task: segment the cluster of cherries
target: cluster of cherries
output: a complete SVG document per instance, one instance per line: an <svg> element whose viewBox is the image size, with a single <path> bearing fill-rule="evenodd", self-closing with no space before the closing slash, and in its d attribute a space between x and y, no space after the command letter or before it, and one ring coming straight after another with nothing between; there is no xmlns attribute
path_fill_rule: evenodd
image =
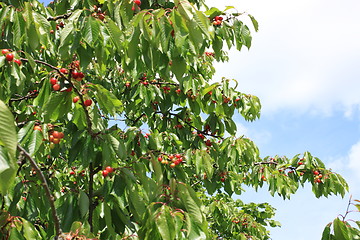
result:
<svg viewBox="0 0 360 240"><path fill-rule="evenodd" d="M5 57L8 62L12 62L13 61L19 65L19 67L22 63L20 59L15 59L14 61L14 57L13 53L11 53L9 49L2 49L2 54L6 56Z"/></svg>
<svg viewBox="0 0 360 240"><path fill-rule="evenodd" d="M183 156L182 158L181 154L169 154L166 159L165 156L160 156L158 157L158 161L166 165L170 163L168 162L171 162L169 166L172 168L176 167L178 165L183 162Z"/></svg>
<svg viewBox="0 0 360 240"><path fill-rule="evenodd" d="M104 178L108 176L110 174L114 172L114 168L110 167L112 166L108 166L103 170L102 171L102 175Z"/></svg>
<svg viewBox="0 0 360 240"><path fill-rule="evenodd" d="M216 16L215 18L214 16L213 22L212 22L214 26L220 26L222 23L223 19L224 18L220 16Z"/></svg>

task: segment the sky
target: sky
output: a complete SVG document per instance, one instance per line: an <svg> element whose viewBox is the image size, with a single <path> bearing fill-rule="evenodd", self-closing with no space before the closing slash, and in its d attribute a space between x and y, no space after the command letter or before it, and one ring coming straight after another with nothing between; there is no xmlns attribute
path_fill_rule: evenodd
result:
<svg viewBox="0 0 360 240"><path fill-rule="evenodd" d="M279 197L271 197L265 188L256 193L250 189L243 195L238 197L247 202L269 202L278 210L275 219L283 223L281 228L271 229L271 235L273 240L305 240L320 239L324 226L339 215L344 214L351 193L354 199L360 199L360 116L360 29L358 25L360 21L360 1L356 0L303 0L299 1L277 0L207 0L208 5L216 6L222 9L226 6L235 6L238 11L249 13L259 21L259 33L253 32L253 43L250 50L244 49L240 52L233 50L229 51L230 62L216 64L217 73L214 80L224 77L236 79L239 83L239 91L259 96L263 106L261 119L251 123L243 121L240 117L235 119L240 133L249 136L258 146L262 156L275 155L290 156L308 151L319 158L334 171L343 175L350 185L350 193L343 199L338 196L316 199L312 193L310 186L300 190L289 200L283 200ZM349 215L359 221L360 213ZM250 24L244 16L244 21Z"/></svg>

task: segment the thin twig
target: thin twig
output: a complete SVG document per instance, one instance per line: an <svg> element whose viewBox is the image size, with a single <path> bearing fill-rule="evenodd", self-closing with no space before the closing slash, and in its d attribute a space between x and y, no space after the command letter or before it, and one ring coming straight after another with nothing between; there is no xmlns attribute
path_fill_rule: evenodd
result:
<svg viewBox="0 0 360 240"><path fill-rule="evenodd" d="M71 12L61 15L53 17L48 17L47 20L50 21L55 21L59 19L65 19L69 18L72 14L72 12Z"/></svg>
<svg viewBox="0 0 360 240"><path fill-rule="evenodd" d="M45 191L46 195L47 199L48 198L52 214L52 218L54 223L56 234L55 239L59 239L58 238L61 234L60 221L56 211L55 204L55 200L50 190L49 186L45 177L43 173L35 161L25 149L19 145L17 145L17 149L19 150L21 155L23 155L29 160L31 165L36 171L41 181Z"/></svg>

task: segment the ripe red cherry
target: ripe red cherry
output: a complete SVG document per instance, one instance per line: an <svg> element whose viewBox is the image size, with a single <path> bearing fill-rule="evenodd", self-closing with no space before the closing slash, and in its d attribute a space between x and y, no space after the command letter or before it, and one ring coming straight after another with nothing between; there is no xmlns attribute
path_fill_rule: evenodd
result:
<svg viewBox="0 0 360 240"><path fill-rule="evenodd" d="M22 63L20 59L15 59L14 62L18 64L20 67Z"/></svg>
<svg viewBox="0 0 360 240"><path fill-rule="evenodd" d="M107 170L103 170L102 172L102 176L105 177L107 177L109 173Z"/></svg>
<svg viewBox="0 0 360 240"><path fill-rule="evenodd" d="M72 72L72 76L74 79L78 78L79 74L76 70Z"/></svg>
<svg viewBox="0 0 360 240"><path fill-rule="evenodd" d="M60 71L61 73L66 74L68 73L68 70L65 68L61 68Z"/></svg>
<svg viewBox="0 0 360 240"><path fill-rule="evenodd" d="M58 135L58 136L60 139L64 138L64 133L63 132L59 132Z"/></svg>
<svg viewBox="0 0 360 240"><path fill-rule="evenodd" d="M55 78L50 78L50 82L53 86L54 85L57 83L57 79Z"/></svg>
<svg viewBox="0 0 360 240"><path fill-rule="evenodd" d="M163 158L159 156L158 159L159 163L160 162L164 159Z"/></svg>
<svg viewBox="0 0 360 240"><path fill-rule="evenodd" d="M60 132L56 131L55 130L52 134L54 138L60 138Z"/></svg>
<svg viewBox="0 0 360 240"><path fill-rule="evenodd" d="M79 96L75 96L73 99L73 103L75 103L79 101L80 99L80 97Z"/></svg>
<svg viewBox="0 0 360 240"><path fill-rule="evenodd" d="M112 173L114 170L112 167L108 166L104 169L107 171L109 172L107 173Z"/></svg>
<svg viewBox="0 0 360 240"><path fill-rule="evenodd" d="M319 175L319 171L316 170L314 171L313 172L314 175Z"/></svg>
<svg viewBox="0 0 360 240"><path fill-rule="evenodd" d="M60 85L58 84L54 84L53 86L53 90L58 91L60 90Z"/></svg>
<svg viewBox="0 0 360 240"><path fill-rule="evenodd" d="M303 165L303 162L298 162L298 165Z"/></svg>
<svg viewBox="0 0 360 240"><path fill-rule="evenodd" d="M13 61L14 57L15 56L11 53L8 53L6 56L6 60L10 62L11 61Z"/></svg>
<svg viewBox="0 0 360 240"><path fill-rule="evenodd" d="M42 131L42 128L39 126L34 126L34 130Z"/></svg>
<svg viewBox="0 0 360 240"><path fill-rule="evenodd" d="M82 72L78 72L78 78L82 79L83 77L84 79L84 73Z"/></svg>
<svg viewBox="0 0 360 240"><path fill-rule="evenodd" d="M134 0L134 3L139 6L141 5L141 1L139 0Z"/></svg>
<svg viewBox="0 0 360 240"><path fill-rule="evenodd" d="M10 52L9 51L8 49L7 49L2 49L2 54L4 55Z"/></svg>
<svg viewBox="0 0 360 240"><path fill-rule="evenodd" d="M70 87L64 90L67 92L71 92L72 91L72 87Z"/></svg>
<svg viewBox="0 0 360 240"><path fill-rule="evenodd" d="M90 106L92 104L92 100L90 99L86 99L84 102L85 107L86 106Z"/></svg>
<svg viewBox="0 0 360 240"><path fill-rule="evenodd" d="M60 139L58 138L54 138L53 141L54 144L59 144L60 143Z"/></svg>
<svg viewBox="0 0 360 240"><path fill-rule="evenodd" d="M71 170L70 175L75 175L75 173L76 172L72 171Z"/></svg>

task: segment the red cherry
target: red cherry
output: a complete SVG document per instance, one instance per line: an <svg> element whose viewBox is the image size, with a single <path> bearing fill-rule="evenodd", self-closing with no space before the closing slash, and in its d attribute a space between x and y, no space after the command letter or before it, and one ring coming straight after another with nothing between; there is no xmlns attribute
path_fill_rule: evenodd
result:
<svg viewBox="0 0 360 240"><path fill-rule="evenodd" d="M82 78L80 79L84 78L84 73L82 72L78 72L78 78Z"/></svg>
<svg viewBox="0 0 360 240"><path fill-rule="evenodd" d="M64 90L67 92L71 92L72 91L72 87L70 87Z"/></svg>
<svg viewBox="0 0 360 240"><path fill-rule="evenodd" d="M61 73L66 74L68 73L68 70L65 68L61 68L60 71Z"/></svg>
<svg viewBox="0 0 360 240"><path fill-rule="evenodd" d="M55 78L50 78L50 83L53 85L57 84L57 79Z"/></svg>
<svg viewBox="0 0 360 240"><path fill-rule="evenodd" d="M109 172L107 173L112 173L114 170L112 167L108 166L104 169L107 171Z"/></svg>
<svg viewBox="0 0 360 240"><path fill-rule="evenodd" d="M131 10L132 8L132 11L135 11L135 6L132 6Z"/></svg>
<svg viewBox="0 0 360 240"><path fill-rule="evenodd" d="M60 139L64 138L64 133L63 132L59 132L58 135L58 136Z"/></svg>
<svg viewBox="0 0 360 240"><path fill-rule="evenodd" d="M42 131L42 128L39 126L34 126L34 130Z"/></svg>
<svg viewBox="0 0 360 240"><path fill-rule="evenodd" d="M73 99L73 103L75 103L79 101L80 99L80 97L79 96L75 96Z"/></svg>
<svg viewBox="0 0 360 240"><path fill-rule="evenodd" d="M2 54L4 55L10 52L9 51L8 49L7 49L2 49Z"/></svg>
<svg viewBox="0 0 360 240"><path fill-rule="evenodd" d="M134 0L134 3L139 6L141 5L141 1L139 0Z"/></svg>
<svg viewBox="0 0 360 240"><path fill-rule="evenodd" d="M314 171L313 172L314 175L319 175L319 171L316 170Z"/></svg>
<svg viewBox="0 0 360 240"><path fill-rule="evenodd" d="M175 157L179 159L180 157L181 159L181 155L179 154L175 154Z"/></svg>
<svg viewBox="0 0 360 240"><path fill-rule="evenodd" d="M60 85L58 84L54 84L53 86L53 90L58 91L60 90Z"/></svg>
<svg viewBox="0 0 360 240"><path fill-rule="evenodd" d="M90 99L86 99L84 102L85 107L86 106L90 106L92 104L92 100Z"/></svg>
<svg viewBox="0 0 360 240"><path fill-rule="evenodd" d="M76 172L72 171L71 170L70 175L75 175L75 173Z"/></svg>
<svg viewBox="0 0 360 240"><path fill-rule="evenodd" d="M60 140L59 138L54 138L53 141L54 144L59 144Z"/></svg>
<svg viewBox="0 0 360 240"><path fill-rule="evenodd" d="M220 180L221 182L225 182L225 178L221 178Z"/></svg>
<svg viewBox="0 0 360 240"><path fill-rule="evenodd" d="M60 132L56 131L55 130L52 134L54 138L60 138Z"/></svg>
<svg viewBox="0 0 360 240"><path fill-rule="evenodd" d="M102 172L102 176L105 177L107 177L109 173L107 170L103 170Z"/></svg>
<svg viewBox="0 0 360 240"><path fill-rule="evenodd" d="M158 157L158 161L160 162L164 159L162 157Z"/></svg>
<svg viewBox="0 0 360 240"><path fill-rule="evenodd" d="M77 79L79 76L79 74L75 69L72 73L72 77L75 79Z"/></svg>
<svg viewBox="0 0 360 240"><path fill-rule="evenodd" d="M10 62L11 61L13 61L14 57L15 56L11 53L8 53L6 56L6 60Z"/></svg>
<svg viewBox="0 0 360 240"><path fill-rule="evenodd" d="M298 165L303 165L303 162L298 162Z"/></svg>
<svg viewBox="0 0 360 240"><path fill-rule="evenodd" d="M18 64L20 67L22 63L20 59L15 59L14 62Z"/></svg>

